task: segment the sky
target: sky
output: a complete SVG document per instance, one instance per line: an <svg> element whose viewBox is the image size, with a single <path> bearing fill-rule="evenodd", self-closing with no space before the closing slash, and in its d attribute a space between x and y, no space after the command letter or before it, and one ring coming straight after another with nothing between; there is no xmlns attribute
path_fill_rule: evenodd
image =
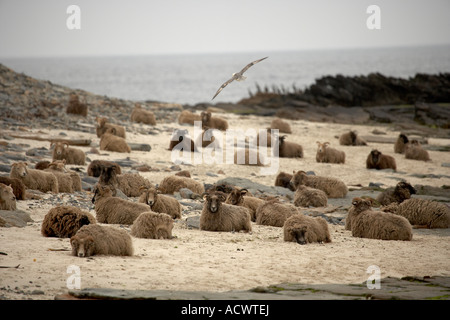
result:
<svg viewBox="0 0 450 320"><path fill-rule="evenodd" d="M413 46L450 44L450 0L320 0L312 1L290 0L160 0L69 0L0 0L0 58L21 57L86 56L209 53L245 52L379 47L388 46ZM377 5L380 9L380 29L369 30L365 22L372 14L365 12L370 5ZM68 7L74 4L80 7L80 29L69 30L66 24L71 15L66 12Z"/></svg>

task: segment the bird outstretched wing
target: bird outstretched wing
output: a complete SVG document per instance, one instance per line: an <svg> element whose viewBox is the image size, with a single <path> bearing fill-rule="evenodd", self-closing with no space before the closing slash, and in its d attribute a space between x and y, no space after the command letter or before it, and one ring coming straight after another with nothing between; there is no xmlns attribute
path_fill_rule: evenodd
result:
<svg viewBox="0 0 450 320"><path fill-rule="evenodd" d="M269 57L264 57L264 58L254 61L245 66L239 73L242 75L245 72L252 66L257 63L268 58Z"/></svg>
<svg viewBox="0 0 450 320"><path fill-rule="evenodd" d="M212 99L213 100L226 86L230 83L236 79L233 77L231 78L221 85L221 86L217 91Z"/></svg>

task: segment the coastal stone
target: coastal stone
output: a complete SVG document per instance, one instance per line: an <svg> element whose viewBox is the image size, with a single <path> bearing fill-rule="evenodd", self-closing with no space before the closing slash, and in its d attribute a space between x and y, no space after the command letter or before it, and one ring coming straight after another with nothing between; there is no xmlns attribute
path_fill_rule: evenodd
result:
<svg viewBox="0 0 450 320"><path fill-rule="evenodd" d="M20 210L8 211L10 210L0 210L0 218L4 221L4 225L0 225L0 227L19 227L21 228L26 226L28 221L29 222L33 222L33 221L30 216L30 214L24 211Z"/></svg>

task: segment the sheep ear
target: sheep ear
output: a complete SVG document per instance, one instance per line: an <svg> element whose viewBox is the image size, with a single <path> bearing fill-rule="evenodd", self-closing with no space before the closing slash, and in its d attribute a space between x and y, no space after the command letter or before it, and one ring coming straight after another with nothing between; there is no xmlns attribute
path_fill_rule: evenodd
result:
<svg viewBox="0 0 450 320"><path fill-rule="evenodd" d="M64 142L62 143L66 146L63 148L68 148L69 146L70 145L66 142Z"/></svg>
<svg viewBox="0 0 450 320"><path fill-rule="evenodd" d="M209 194L206 192L204 192L201 196L203 200L206 200L206 198Z"/></svg>
<svg viewBox="0 0 450 320"><path fill-rule="evenodd" d="M111 128L111 132L114 134L116 134L116 129L115 128Z"/></svg>
<svg viewBox="0 0 450 320"><path fill-rule="evenodd" d="M318 141L315 142L319 145L322 144Z"/></svg>
<svg viewBox="0 0 450 320"><path fill-rule="evenodd" d="M140 194L141 193L148 190L149 189L145 186L140 186L139 189Z"/></svg>
<svg viewBox="0 0 450 320"><path fill-rule="evenodd" d="M244 196L245 195L247 194L248 190L246 189L241 189L240 192L240 194Z"/></svg>
<svg viewBox="0 0 450 320"><path fill-rule="evenodd" d="M324 146L331 144L329 142L326 142L325 141Z"/></svg>

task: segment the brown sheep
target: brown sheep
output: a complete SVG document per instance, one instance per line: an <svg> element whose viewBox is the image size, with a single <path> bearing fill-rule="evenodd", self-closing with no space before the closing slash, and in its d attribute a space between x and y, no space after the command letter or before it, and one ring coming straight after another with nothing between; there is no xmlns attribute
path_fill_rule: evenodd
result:
<svg viewBox="0 0 450 320"><path fill-rule="evenodd" d="M74 236L70 238L70 243L72 247L72 255L79 257L89 257L95 255L133 256L133 247L131 238L125 230L114 228L115 227L102 226L98 224L90 224L82 227Z"/></svg>
<svg viewBox="0 0 450 320"><path fill-rule="evenodd" d="M114 128L110 128L105 131L101 137L100 142L100 150L111 151L124 153L128 153L132 152L130 147L127 143L125 139L115 135L116 129Z"/></svg>
<svg viewBox="0 0 450 320"><path fill-rule="evenodd" d="M172 151L175 146L178 146L177 150L189 151L194 152L198 152L198 150L194 142L190 137L187 129L176 129L173 133L171 138L168 150Z"/></svg>
<svg viewBox="0 0 450 320"><path fill-rule="evenodd" d="M68 105L66 109L66 113L71 114L77 114L86 117L88 112L88 107L86 103L87 102L81 103L79 100L79 98L77 94L71 94L70 96Z"/></svg>
<svg viewBox="0 0 450 320"><path fill-rule="evenodd" d="M356 132L354 131L350 131L348 132L343 134L339 137L339 141L340 145L353 146L364 146L368 144L364 141L364 140L357 136Z"/></svg>
<svg viewBox="0 0 450 320"><path fill-rule="evenodd" d="M49 210L45 216L41 228L41 233L44 237L48 237L69 238L75 235L82 226L96 223L95 218L90 213L73 206L58 206Z"/></svg>
<svg viewBox="0 0 450 320"><path fill-rule="evenodd" d="M299 185L304 185L312 188L319 189L325 192L329 198L343 198L347 195L348 190L347 186L340 180L336 178L319 176L312 175L308 175L303 171L293 171L293 177L290 182L296 190Z"/></svg>
<svg viewBox="0 0 450 320"><path fill-rule="evenodd" d="M284 241L291 242L296 242L301 245L318 242L331 243L331 237L329 231L328 225L325 219L321 217L312 217L301 214L297 214L288 218L285 223L283 227L284 235Z"/></svg>
<svg viewBox="0 0 450 320"><path fill-rule="evenodd" d="M388 240L398 240L411 241L413 236L411 224L409 222L406 218L392 214L379 211L371 211L371 201L358 198L353 198L352 203L354 208L353 215L351 219L351 226L352 236L356 237L373 239Z"/></svg>
<svg viewBox="0 0 450 320"><path fill-rule="evenodd" d="M109 129L114 128L115 130L110 132L113 134L122 138L126 139L126 132L124 127L122 126L110 123L107 123L107 118L101 117L96 117L97 125L96 129L96 133L99 138Z"/></svg>
<svg viewBox="0 0 450 320"><path fill-rule="evenodd" d="M11 185L6 185L2 183L0 183L0 210L16 210L16 198L13 192L13 187L12 189Z"/></svg>
<svg viewBox="0 0 450 320"><path fill-rule="evenodd" d="M272 145L272 137L271 133L272 129L268 128L267 127L266 140L266 147L271 147ZM264 140L262 134L260 137L260 132L258 132L256 139L257 139L257 143L256 141L257 146L265 146L262 144Z"/></svg>
<svg viewBox="0 0 450 320"><path fill-rule="evenodd" d="M408 144L409 141L406 135L402 134L400 134L396 141L394 145L394 152L396 153L400 153L400 154L404 153L406 144Z"/></svg>
<svg viewBox="0 0 450 320"><path fill-rule="evenodd" d="M143 203L148 205L152 211L159 213L165 213L174 219L181 218L181 211L182 209L180 204L175 198L168 196L160 194L159 190L153 187L147 188L149 187L140 187L140 190L142 193L139 199L139 203Z"/></svg>
<svg viewBox="0 0 450 320"><path fill-rule="evenodd" d="M366 168L369 169L374 169L378 170L387 169L392 169L396 172L396 163L395 159L391 156L383 154L379 151L375 149L371 151L366 160Z"/></svg>
<svg viewBox="0 0 450 320"><path fill-rule="evenodd" d="M321 190L309 187L303 185L299 185L294 195L294 205L298 207L327 207L327 196L325 192Z"/></svg>
<svg viewBox="0 0 450 320"><path fill-rule="evenodd" d="M316 154L316 161L319 163L345 163L345 152L338 150L334 148L328 147L329 143L329 142L322 143L318 141L317 140L318 148Z"/></svg>
<svg viewBox="0 0 450 320"><path fill-rule="evenodd" d="M184 170L180 171L174 174L177 176L179 176L191 178L191 175L189 171L187 170Z"/></svg>
<svg viewBox="0 0 450 320"><path fill-rule="evenodd" d="M227 197L225 203L228 204L240 206L247 208L249 210L252 221L256 221L256 211L258 207L264 203L264 201L255 197L247 196L246 195L248 191L247 189L240 189L235 187Z"/></svg>
<svg viewBox="0 0 450 320"><path fill-rule="evenodd" d="M210 111L203 111L201 114L202 128L206 127L211 128L212 128L224 131L228 129L228 123L225 119L218 117L213 117Z"/></svg>
<svg viewBox="0 0 450 320"><path fill-rule="evenodd" d="M407 199L411 198L411 194L416 194L416 189L406 182L399 182L394 189L390 188L379 194L376 199L380 204L384 206L388 205L393 202L400 203Z"/></svg>
<svg viewBox="0 0 450 320"><path fill-rule="evenodd" d="M202 119L201 115L195 114L188 110L183 110L180 114L178 118L178 123L181 124L189 124L194 125L194 122L197 121L202 121Z"/></svg>
<svg viewBox="0 0 450 320"><path fill-rule="evenodd" d="M158 188L162 194L174 194L172 193L177 192L182 188L186 188L199 195L203 194L205 192L203 184L191 178L181 176L177 176L173 175L174 176L169 176L163 179L160 183Z"/></svg>
<svg viewBox="0 0 450 320"><path fill-rule="evenodd" d="M241 231L248 232L252 231L250 213L248 209L244 207L231 205L223 203L225 200L225 195L222 193L217 191L202 194L205 201L200 218L200 230L211 231L236 232Z"/></svg>
<svg viewBox="0 0 450 320"><path fill-rule="evenodd" d="M299 144L285 140L287 136L283 136L279 137L279 157L294 158L303 158L303 147Z"/></svg>
<svg viewBox="0 0 450 320"><path fill-rule="evenodd" d="M216 129L212 129L207 127L204 127L202 132L197 138L195 142L196 146L202 146L200 147L205 148L209 147L210 148L221 149L221 147L219 139L216 140L216 135L221 138L221 135L218 135L217 132L221 132Z"/></svg>
<svg viewBox="0 0 450 320"><path fill-rule="evenodd" d="M54 141L51 143L51 147L54 145L52 156L52 161L59 160L66 160L66 164L85 165L85 160L86 156L84 151L80 149L76 148L69 147L68 142Z"/></svg>
<svg viewBox="0 0 450 320"><path fill-rule="evenodd" d="M113 192L113 196L116 196L117 188L121 191L128 197L139 197L141 194L139 190L140 186L150 187L154 186L147 179L143 177L138 173L124 173L120 175L116 174L117 169L116 165L111 167L104 167L100 176L98 184L101 185L108 185Z"/></svg>
<svg viewBox="0 0 450 320"><path fill-rule="evenodd" d="M271 124L270 129L278 129L279 131L279 132L291 134L292 132L290 125L285 121L279 118L276 118L272 120Z"/></svg>
<svg viewBox="0 0 450 320"><path fill-rule="evenodd" d="M64 173L69 175L71 179L72 183L72 187L73 191L80 191L82 190L82 186L81 179L78 173L72 171L68 172L65 167L65 160L56 160L50 164L47 171L55 173L56 172ZM65 192L60 190L59 190L59 192ZM59 183L59 178L58 181Z"/></svg>
<svg viewBox="0 0 450 320"><path fill-rule="evenodd" d="M10 178L16 178L22 182L28 189L32 189L37 190L44 192L50 191L53 193L58 193L59 189L57 179L53 173L49 172L45 172L40 170L32 169L27 168L28 162L16 162L18 163L13 163L11 167Z"/></svg>
<svg viewBox="0 0 450 320"><path fill-rule="evenodd" d="M296 207L290 204L283 204L277 201L279 199L272 199L265 202L257 208L256 213L256 223L259 225L265 225L277 227L283 227L284 223L290 216L295 215L300 213Z"/></svg>
<svg viewBox="0 0 450 320"><path fill-rule="evenodd" d="M89 165L87 169L87 174L90 176L96 177L100 177L101 174L104 167L116 167L115 171L117 175L118 174L121 174L121 168L119 164L110 161L104 160L93 160Z"/></svg>
<svg viewBox="0 0 450 320"><path fill-rule="evenodd" d="M290 183L290 182L293 176L294 175L284 172L280 172L277 176L275 182L275 186L279 186L290 189L291 191L295 191L294 185L293 187Z"/></svg>
<svg viewBox="0 0 450 320"><path fill-rule="evenodd" d="M246 148L244 149L236 150L234 154L234 163L239 165L260 166L264 166L264 159L263 155L258 151L259 150Z"/></svg>
<svg viewBox="0 0 450 320"><path fill-rule="evenodd" d="M131 235L139 238L154 239L172 239L173 220L168 214L164 213L158 213L150 211L148 212L144 212L139 215L131 227Z"/></svg>
<svg viewBox="0 0 450 320"><path fill-rule="evenodd" d="M431 160L429 154L427 150L423 149L419 142L416 140L411 140L411 142L405 145L405 158L408 159L424 161L429 161Z"/></svg>
<svg viewBox="0 0 450 320"><path fill-rule="evenodd" d="M131 114L131 120L132 122L141 123L152 125L156 125L156 121L154 113L151 111L143 109L141 105L136 103L134 108Z"/></svg>
<svg viewBox="0 0 450 320"><path fill-rule="evenodd" d="M43 160L45 161L39 161L39 162L35 164L35 169L40 170L42 170L47 169L51 162L47 160Z"/></svg>
<svg viewBox="0 0 450 320"><path fill-rule="evenodd" d="M14 195L16 198L16 200L25 200L26 198L26 188L23 182L20 180L16 178L12 178L8 177L0 176L0 183L2 183L6 185L11 185Z"/></svg>

